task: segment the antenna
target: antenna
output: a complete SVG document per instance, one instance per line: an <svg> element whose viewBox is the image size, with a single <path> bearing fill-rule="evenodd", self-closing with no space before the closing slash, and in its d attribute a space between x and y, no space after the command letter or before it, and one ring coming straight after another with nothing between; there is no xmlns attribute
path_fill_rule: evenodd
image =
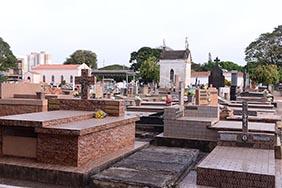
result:
<svg viewBox="0 0 282 188"><path fill-rule="evenodd" d="M163 41L163 48L166 48L166 42L164 38Z"/></svg>
<svg viewBox="0 0 282 188"><path fill-rule="evenodd" d="M185 49L189 49L188 37L185 37Z"/></svg>

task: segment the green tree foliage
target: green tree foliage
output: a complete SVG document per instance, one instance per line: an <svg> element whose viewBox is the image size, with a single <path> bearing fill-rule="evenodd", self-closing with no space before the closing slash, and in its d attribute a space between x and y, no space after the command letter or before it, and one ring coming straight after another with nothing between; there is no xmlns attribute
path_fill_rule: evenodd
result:
<svg viewBox="0 0 282 188"><path fill-rule="evenodd" d="M117 64L112 64L114 65L110 65L100 68L98 69L100 70L129 70L129 67Z"/></svg>
<svg viewBox="0 0 282 188"><path fill-rule="evenodd" d="M8 70L8 69L16 67L16 63L17 59L16 58L13 54L8 43L6 42L0 37L0 72L3 72ZM3 79L3 75L2 74L0 75L1 79Z"/></svg>
<svg viewBox="0 0 282 188"><path fill-rule="evenodd" d="M148 83L157 82L159 81L159 77L160 71L158 63L157 65L157 60L156 58L151 56L141 64L140 71L140 75L143 82Z"/></svg>
<svg viewBox="0 0 282 188"><path fill-rule="evenodd" d="M273 65L269 64L266 65L262 64L258 64L254 70L253 68L250 74L250 78L257 83L270 84L275 84L279 82L279 72L277 68L277 65Z"/></svg>
<svg viewBox="0 0 282 188"><path fill-rule="evenodd" d="M267 84L272 83L276 83L277 79L282 82L282 25L279 25L273 32L269 33L264 33L260 35L258 39L249 44L245 51L245 59L247 63L246 67L252 80L258 83L263 83ZM271 72L274 75L270 75ZM276 77L278 73L278 78ZM265 78L262 77L265 76Z"/></svg>
<svg viewBox="0 0 282 188"><path fill-rule="evenodd" d="M258 39L257 39L248 46L245 51L245 61L250 62L262 64L275 64L279 66L282 66L282 25L280 25L271 33L264 33L260 35Z"/></svg>
<svg viewBox="0 0 282 188"><path fill-rule="evenodd" d="M193 62L191 64L191 69L194 71L201 71L201 65Z"/></svg>
<svg viewBox="0 0 282 188"><path fill-rule="evenodd" d="M139 71L139 70L141 66L148 58L153 57L158 61L160 57L162 51L161 49L146 47L141 47L137 52L135 51L130 54L130 58L129 62L131 63L131 67L129 68L135 71Z"/></svg>
<svg viewBox="0 0 282 188"><path fill-rule="evenodd" d="M100 68L98 69L100 70L129 70L129 67L117 64L112 64L114 65L110 65ZM126 80L126 76L115 76L111 78L113 79L117 82L123 82L121 81ZM129 80L130 82L132 78L130 76ZM102 80L102 78L98 78L98 80Z"/></svg>
<svg viewBox="0 0 282 188"><path fill-rule="evenodd" d="M228 71L236 70L241 72L243 71L243 67L233 62L229 61L222 61L218 62L219 67ZM209 61L209 62L202 64L199 69L194 71L211 71L213 68L217 63L212 61ZM191 69L194 70L193 68ZM191 66L193 67L193 65Z"/></svg>
<svg viewBox="0 0 282 188"><path fill-rule="evenodd" d="M90 67L90 68L95 69L97 68L97 56L94 52L87 50L78 50L71 54L69 58L68 57L64 63L65 64L82 64L84 63Z"/></svg>

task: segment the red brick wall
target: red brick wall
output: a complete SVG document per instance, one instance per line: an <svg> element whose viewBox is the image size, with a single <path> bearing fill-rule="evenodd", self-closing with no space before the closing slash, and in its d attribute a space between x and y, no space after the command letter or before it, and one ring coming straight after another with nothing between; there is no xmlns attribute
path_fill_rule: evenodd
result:
<svg viewBox="0 0 282 188"><path fill-rule="evenodd" d="M78 161L79 166L84 164L90 161L91 160L95 160L100 158L104 156L115 152L121 149L123 149L131 146L133 147L135 139L135 123L136 122L123 125L118 126L111 129L107 129L102 131L96 132L79 137L78 144L79 142L79 148L78 152L79 158L79 163Z"/></svg>
<svg viewBox="0 0 282 188"><path fill-rule="evenodd" d="M103 129L100 131L80 136L56 135L38 133L37 160L40 162L54 164L73 166L80 166L90 161L92 161L126 148L133 147L135 139L135 122L129 122L125 121L120 124L112 128L107 129Z"/></svg>
<svg viewBox="0 0 282 188"><path fill-rule="evenodd" d="M123 100L97 99L84 100L76 99L51 99L49 100L48 101L48 110L74 110L91 111L95 111L100 109L104 111L111 116L117 116L124 115L125 111L125 103Z"/></svg>
<svg viewBox="0 0 282 188"><path fill-rule="evenodd" d="M60 135L42 134L38 134L37 147L37 160L40 162L54 164L58 164L72 166L77 166L78 157L77 152L78 154L78 137L76 136Z"/></svg>

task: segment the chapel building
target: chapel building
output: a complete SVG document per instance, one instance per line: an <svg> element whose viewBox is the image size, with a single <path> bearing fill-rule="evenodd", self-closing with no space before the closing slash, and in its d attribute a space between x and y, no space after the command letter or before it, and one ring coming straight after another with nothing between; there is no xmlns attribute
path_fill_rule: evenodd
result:
<svg viewBox="0 0 282 188"><path fill-rule="evenodd" d="M191 53L188 47L188 44L186 40L185 50L168 50L168 49L164 47L160 57L159 63L160 67L160 88L171 88L178 84L176 84L176 82L183 81L186 89L190 84L191 82L191 66L192 62Z"/></svg>

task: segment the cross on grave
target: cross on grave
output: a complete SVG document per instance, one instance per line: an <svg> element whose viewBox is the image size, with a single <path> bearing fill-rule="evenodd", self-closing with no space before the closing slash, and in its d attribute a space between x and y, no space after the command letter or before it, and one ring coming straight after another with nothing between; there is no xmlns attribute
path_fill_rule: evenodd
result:
<svg viewBox="0 0 282 188"><path fill-rule="evenodd" d="M214 58L214 62L219 63L220 61L220 60L217 56L215 60Z"/></svg>
<svg viewBox="0 0 282 188"><path fill-rule="evenodd" d="M185 90L184 86L184 82L182 81L179 82L179 88L180 86L179 91L179 104L180 106L184 106L184 91L185 93L184 88Z"/></svg>
<svg viewBox="0 0 282 188"><path fill-rule="evenodd" d="M95 83L95 77L93 76L89 76L89 70L87 69L82 69L81 72L81 76L79 77L75 77L75 84L80 84L81 86L81 99L89 99L89 87L90 85L94 85Z"/></svg>
<svg viewBox="0 0 282 188"><path fill-rule="evenodd" d="M247 135L248 133L248 103L247 101L243 101L242 104L242 128L243 134L242 139L243 141L247 141L248 137Z"/></svg>

